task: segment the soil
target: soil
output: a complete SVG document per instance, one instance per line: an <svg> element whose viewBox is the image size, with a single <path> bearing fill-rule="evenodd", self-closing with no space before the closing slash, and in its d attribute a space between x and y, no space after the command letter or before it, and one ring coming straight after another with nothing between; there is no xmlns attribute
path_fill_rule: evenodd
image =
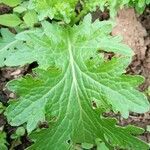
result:
<svg viewBox="0 0 150 150"><path fill-rule="evenodd" d="M116 19L117 24L112 33L112 35L121 35L123 38L124 43L130 46L134 51L135 55L133 58L132 64L130 65L128 69L128 73L133 74L138 74L142 75L147 79L141 88L141 90L143 90L147 89L150 84L150 40L150 34L148 30L149 27L150 29L150 14L149 9L146 9L145 14L148 15L144 18L145 15L140 16L142 17L137 17L136 13L135 13L134 9L122 9L124 10L120 10Z"/></svg>
<svg viewBox="0 0 150 150"><path fill-rule="evenodd" d="M1 4L0 5L0 15L9 13L13 10L11 8L5 5Z"/></svg>
<svg viewBox="0 0 150 150"><path fill-rule="evenodd" d="M143 14L144 15L139 16L135 13L134 9L124 9L119 11L117 16L116 19L117 24L112 33L112 35L116 36L117 35L121 35L123 38L123 42L131 47L134 51L135 55L132 62L128 68L126 72L130 74L141 75L145 77L145 82L140 86L140 90L143 91L147 90L147 89L150 85L150 10L148 7ZM146 131L147 126L150 125L150 112L146 112L148 113L142 114L143 115L131 113L129 118L125 120L118 117L120 121L119 124L124 126L125 125L129 124L136 125L145 129L145 133L141 136L139 137L142 139L149 143L150 143L150 133Z"/></svg>
<svg viewBox="0 0 150 150"><path fill-rule="evenodd" d="M136 74L143 75L146 79L144 84L140 86L140 90L143 91L147 90L148 86L150 86L150 8L147 7L145 11L141 16L137 16L133 9L126 9L120 10L117 17L116 18L117 24L112 33L114 35L121 35L123 38L124 43L128 44L134 51L135 55L132 62L126 71L130 74ZM7 103L9 98L14 98L15 96L12 92L8 91L5 87L6 83L11 80L25 75L25 74L30 73L32 72L32 68L36 67L38 65L35 63L31 64L22 68L4 68L0 69L0 99L2 103L6 106L8 105ZM145 128L145 132L140 138L148 142L150 142L150 133L146 132L147 125L150 125L150 114L149 112L142 115L138 114L131 113L129 118L127 119L122 119L119 115L117 116L113 114L109 114L109 116L113 116L119 119L119 124L123 126L129 124L137 125L137 126ZM7 134L7 140L9 144L9 149L13 142L10 138L11 134L15 132L16 128L9 125L8 124L4 115L0 115L0 127L3 126L4 130ZM29 139L25 136L21 138L22 144L19 145L14 149L19 150L23 150L30 145L30 143ZM93 15L93 19L94 21L97 17L101 20L105 20L109 18L108 12L102 13L98 11L98 12L94 13ZM0 5L0 14L3 14L8 13L12 11L10 8L3 5Z"/></svg>

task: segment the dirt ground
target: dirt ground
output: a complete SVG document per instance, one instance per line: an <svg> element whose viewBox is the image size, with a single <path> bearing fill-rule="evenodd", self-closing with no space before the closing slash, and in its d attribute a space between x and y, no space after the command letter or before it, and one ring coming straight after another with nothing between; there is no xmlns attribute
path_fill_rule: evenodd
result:
<svg viewBox="0 0 150 150"><path fill-rule="evenodd" d="M132 9L124 9L120 11L119 11L118 15L116 19L117 25L114 29L112 33L114 35L120 35L123 37L123 41L133 49L135 54L132 64L129 66L128 71L131 74L138 74L143 75L146 79L145 83L141 89L143 90L147 89L150 84L150 40L150 30L149 32L150 26L150 10L148 9L146 10L144 14L147 14L147 16L143 15L139 17L136 15L134 10Z"/></svg>
<svg viewBox="0 0 150 150"><path fill-rule="evenodd" d="M137 16L137 15L133 9L124 9L120 11L119 11L118 15L116 19L117 25L114 29L112 33L112 35L121 35L123 38L124 43L125 43L131 47L134 51L135 55L131 64L128 68L127 71L130 75L131 74L141 75L145 77L145 82L140 86L140 90L145 92L150 85L150 9L148 8L147 8L142 16ZM150 125L150 112L149 112L142 115L136 114L131 113L129 118L127 120L119 118L121 126L122 125L131 124L136 125L140 127L142 127L146 130L147 126ZM150 133L146 131L142 136L140 137L144 140L150 143Z"/></svg>
<svg viewBox="0 0 150 150"><path fill-rule="evenodd" d="M123 38L124 43L128 44L134 51L135 52L135 56L133 57L133 61L130 65L127 70L127 73L132 74L136 74L143 75L146 79L144 84L140 86L140 90L142 91L146 91L148 87L149 85L150 87L150 8L147 7L147 8L143 14L139 16L135 13L133 9L126 9L119 11L117 18L116 17L117 24L112 33L112 35L121 35ZM15 95L7 90L5 87L5 84L12 79L17 78L26 74L30 72L32 68L33 68L37 65L33 63L29 66L26 66L22 68L4 68L0 69L0 99L5 106L8 106L7 102L9 98L13 98ZM125 125L130 123L131 124L136 125L145 129L147 128L147 125L150 125L150 112L142 115L136 114L131 113L129 119L123 119L119 117L121 116L117 116L120 125ZM8 125L6 120L4 116L0 114L0 127L4 125L4 129L7 133L7 141L8 139L10 146L12 143L12 139L11 141L10 135L17 129ZM21 140L23 144L20 145L15 148L17 150L23 150L30 144L29 140L25 135ZM146 131L145 132L140 138L150 143L150 133ZM95 15L97 16L102 20L106 19L109 17L107 12L103 14L99 13ZM6 13L11 11L9 8L0 6L0 14Z"/></svg>

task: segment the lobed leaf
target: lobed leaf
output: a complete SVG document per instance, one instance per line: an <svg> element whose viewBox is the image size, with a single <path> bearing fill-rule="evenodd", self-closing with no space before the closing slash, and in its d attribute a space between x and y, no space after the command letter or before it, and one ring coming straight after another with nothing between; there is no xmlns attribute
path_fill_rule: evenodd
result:
<svg viewBox="0 0 150 150"><path fill-rule="evenodd" d="M113 52L124 55L129 56L133 55L133 53L131 49L127 46L123 44L121 44L120 38L113 37L109 35L111 31L112 27L112 23L108 21L106 21L99 23L99 21L95 21L92 25L91 22L91 17L86 17L83 22L80 26L68 27L63 27L56 24L50 24L46 22L43 22L43 30L39 29L31 30L22 32L18 34L15 38L18 44L8 47L9 51L9 54L4 63L7 66L14 66L23 65L37 61L39 65L40 69L41 68L47 69L49 66L57 64L57 65L61 67L62 63L61 62L66 55L66 49L68 49L68 47L66 39L68 38L66 34L69 30L71 38L73 38L73 44L75 45L76 49L82 49L82 57L84 57L85 56L87 60L99 50L103 51L104 50L108 52ZM83 52L86 50L86 53Z"/></svg>
<svg viewBox="0 0 150 150"><path fill-rule="evenodd" d="M55 18L55 19L59 20L63 20L64 22L69 23L71 21L72 17L75 17L75 9L76 5L78 2L78 0L62 0L64 1L59 0L55 0L51 1L51 0L42 1L38 0L35 0L31 2L32 4L32 8L33 8L38 12L39 16L39 20L43 20L47 17L49 17L51 19Z"/></svg>
<svg viewBox="0 0 150 150"><path fill-rule="evenodd" d="M117 120L103 117L102 112L112 110L115 112L120 112L123 117L127 118L130 111L139 113L143 113L149 110L149 104L146 97L136 89L143 80L140 76L128 76L124 75L126 68L131 61L132 52L130 48L120 43L120 39L109 35L112 27L112 22L97 22L91 23L91 17L89 14L79 26L70 27L62 26L55 24L50 24L47 22L43 22L43 30L36 30L26 31L17 35L16 38L18 42L24 44L24 50L16 45L15 49L11 49L12 53L6 59L5 64L9 66L18 65L22 65L36 61L39 63L39 68L34 71L34 76L28 75L24 78L17 79L8 83L8 88L16 93L19 97L18 99L10 104L5 113L10 124L16 126L26 123L28 132L29 134L38 126L39 122L47 121L49 125L49 129L45 129L32 133L31 137L35 143L29 148L30 150L61 149L65 150L69 149L73 149L76 143L88 143L95 144L95 140L98 138L106 144L106 146L112 146L116 148L140 150L148 150L148 145L142 141L134 137L132 134L137 134L142 132L135 127L120 127L116 125L116 121ZM120 54L119 56L108 61L101 55L97 52L99 50L109 52L114 52ZM92 105L96 102L96 107Z"/></svg>

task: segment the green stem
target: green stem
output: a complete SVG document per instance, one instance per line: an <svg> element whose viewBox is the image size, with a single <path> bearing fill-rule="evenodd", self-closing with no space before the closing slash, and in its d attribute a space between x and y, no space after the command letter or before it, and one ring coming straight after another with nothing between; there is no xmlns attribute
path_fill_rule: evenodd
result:
<svg viewBox="0 0 150 150"><path fill-rule="evenodd" d="M71 23L71 25L73 25L79 22L81 19L82 18L90 11L86 8L84 8L79 14Z"/></svg>
<svg viewBox="0 0 150 150"><path fill-rule="evenodd" d="M88 10L87 9L83 9L80 13L75 19L75 23L79 22L81 18L85 16L88 12Z"/></svg>

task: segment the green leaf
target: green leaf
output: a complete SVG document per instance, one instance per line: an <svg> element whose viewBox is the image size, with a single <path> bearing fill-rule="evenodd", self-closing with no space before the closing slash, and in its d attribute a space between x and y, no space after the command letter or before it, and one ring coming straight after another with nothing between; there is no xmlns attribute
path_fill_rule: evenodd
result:
<svg viewBox="0 0 150 150"><path fill-rule="evenodd" d="M25 130L24 127L18 127L16 131L16 135L19 137L24 135L25 134Z"/></svg>
<svg viewBox="0 0 150 150"><path fill-rule="evenodd" d="M13 11L21 14L22 13L26 11L27 9L26 8L22 6L17 6L19 7L15 7L13 10Z"/></svg>
<svg viewBox="0 0 150 150"><path fill-rule="evenodd" d="M75 10L74 12L77 2L78 4L78 0L62 0L64 1L60 0L52 0L54 1L48 0L44 1L34 0L32 3L33 9L36 10L39 15L39 19L42 20L43 20L47 17L49 17L51 19L56 18L54 19L62 20L67 23L69 23L71 21L72 17L75 17Z"/></svg>
<svg viewBox="0 0 150 150"><path fill-rule="evenodd" d="M149 133L150 131L150 125L147 125L147 129L146 129Z"/></svg>
<svg viewBox="0 0 150 150"><path fill-rule="evenodd" d="M11 27L15 27L22 23L22 22L18 16L14 14L3 14L5 15L0 15L0 24L2 25Z"/></svg>
<svg viewBox="0 0 150 150"><path fill-rule="evenodd" d="M144 133L144 129L137 127L136 127L132 125L130 125L126 126L126 128L127 132L131 133L133 135L139 135Z"/></svg>
<svg viewBox="0 0 150 150"><path fill-rule="evenodd" d="M95 144L95 139L100 138L106 145L110 145L115 148L120 147L121 149L148 150L148 145L132 135L131 128L135 134L134 128L116 126L116 119L104 118L95 107L93 109L93 101L99 101L99 109L103 111L107 109L112 110L116 112L120 112L123 117L128 117L130 111L139 113L143 113L149 110L149 103L144 94L141 93L136 89L143 79L138 76L130 76L122 75L125 71L126 68L131 61L132 52L130 48L120 43L120 39L110 36L112 26L112 22L101 22L97 21L91 24L91 17L87 16L79 26L70 27L62 26L55 24L50 24L44 21L42 30L36 30L26 31L16 36L19 41L26 45L26 51L16 47L12 54L6 59L5 64L10 65L21 65L35 61L39 63L39 68L33 72L34 76L28 75L26 77L11 81L8 85L9 90L14 92L20 97L10 104L5 113L9 123L13 126L17 126L26 123L28 133L30 133L38 126L39 122L47 121L49 125L49 129L45 129L32 133L31 137L35 143L29 148L30 150L61 149L66 150L70 148L73 148L76 143L88 143ZM101 55L97 52L99 49L108 52L115 52L121 55L108 61Z"/></svg>
<svg viewBox="0 0 150 150"><path fill-rule="evenodd" d="M12 7L16 6L22 2L22 0L1 0L2 2L3 3L11 7Z"/></svg>
<svg viewBox="0 0 150 150"><path fill-rule="evenodd" d="M11 135L11 139L18 139L22 136L25 135L25 131L24 127L18 127L16 131L14 131L16 132Z"/></svg>
<svg viewBox="0 0 150 150"><path fill-rule="evenodd" d="M8 149L6 145L7 144L6 139L6 133L1 131L0 132L0 150L8 150Z"/></svg>
<svg viewBox="0 0 150 150"><path fill-rule="evenodd" d="M147 5L150 4L150 0L146 0L146 3Z"/></svg>
<svg viewBox="0 0 150 150"><path fill-rule="evenodd" d="M37 23L38 22L37 15L35 11L27 11L24 16L23 19L24 20L26 25L29 27L33 27L35 23Z"/></svg>
<svg viewBox="0 0 150 150"><path fill-rule="evenodd" d="M135 8L138 13L141 14L142 14L146 7L147 4L148 6L148 1L150 0L146 1L148 0L130 0L129 4L128 5Z"/></svg>
<svg viewBox="0 0 150 150"><path fill-rule="evenodd" d="M82 143L81 146L83 149L89 149L93 148L93 144L87 143Z"/></svg>
<svg viewBox="0 0 150 150"><path fill-rule="evenodd" d="M63 40L66 39L66 31L67 33L69 29L72 35L77 48L81 48L88 51L88 53L86 53L89 57L89 58L94 54L93 49L95 53L99 50L103 51L104 50L108 52L116 52L116 53L124 55L129 56L133 55L133 51L127 46L123 44L121 44L121 40L117 37L113 37L109 35L111 31L112 27L112 23L108 21L99 23L99 21L98 20L92 24L91 23L91 19L90 17L86 17L83 23L79 26L75 26L71 28L64 28L58 25L54 24L48 24L47 22L43 22L44 33L44 35L42 30L40 29L26 31L21 33L16 36L16 38L18 41L17 45L15 45L15 50L13 46L12 48L8 57L7 57L5 62L4 62L6 66L14 66L23 65L37 61L41 68L47 69L50 65L54 65L56 61L60 59L61 58L58 58L63 56L61 53L66 49L68 45L63 44L67 42ZM55 48L59 51L55 53L52 52ZM26 45L24 42L25 40L27 43ZM82 38L77 38L80 36ZM83 54L83 58L84 56L85 54ZM56 48L59 47L59 49Z"/></svg>
<svg viewBox="0 0 150 150"><path fill-rule="evenodd" d="M2 38L0 38L0 67L4 66L4 64L5 66L4 61L9 54L9 48L12 47L13 47L13 46L17 41L15 39L15 35L12 33L7 29L2 28L0 31L2 36Z"/></svg>
<svg viewBox="0 0 150 150"><path fill-rule="evenodd" d="M97 145L97 150L110 150L106 147L105 143L101 142L100 141Z"/></svg>

